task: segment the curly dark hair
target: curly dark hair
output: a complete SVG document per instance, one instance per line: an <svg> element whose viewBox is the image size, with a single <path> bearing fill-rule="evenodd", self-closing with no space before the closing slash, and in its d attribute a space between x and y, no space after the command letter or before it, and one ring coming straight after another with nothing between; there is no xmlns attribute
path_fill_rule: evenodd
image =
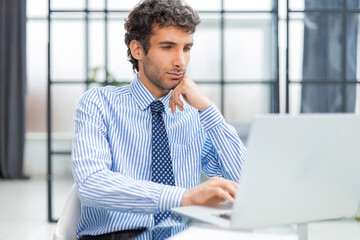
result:
<svg viewBox="0 0 360 240"><path fill-rule="evenodd" d="M124 27L126 31L125 36L125 43L128 48L127 53L129 60L133 65L134 73L139 71L138 61L132 56L130 48L130 43L133 39L139 41L143 48L145 55L147 54L150 46L150 38L152 34L152 30L156 25L161 27L176 26L182 28L186 32L194 33L197 25L201 22L198 13L192 9L189 5L187 5L181 0L143 0L134 8L125 21Z"/></svg>

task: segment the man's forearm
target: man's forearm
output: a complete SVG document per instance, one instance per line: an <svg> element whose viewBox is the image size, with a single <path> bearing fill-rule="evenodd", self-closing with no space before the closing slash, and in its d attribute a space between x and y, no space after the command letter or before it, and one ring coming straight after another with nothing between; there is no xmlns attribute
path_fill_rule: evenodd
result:
<svg viewBox="0 0 360 240"><path fill-rule="evenodd" d="M214 104L213 104L200 113L200 119L207 134L209 140L204 144L203 161L206 163L203 169L206 174L216 176L220 171L223 177L237 182L240 177L242 168L246 155L246 148L233 128L225 122L224 118Z"/></svg>
<svg viewBox="0 0 360 240"><path fill-rule="evenodd" d="M77 183L81 202L85 205L91 207L102 208L113 211L117 211L127 213L143 213L150 214L155 212L168 210L171 208L181 206L183 196L186 190L182 188L173 186L167 186L149 181L139 180L135 180L117 173L114 173L108 170L104 170L90 175L83 183Z"/></svg>

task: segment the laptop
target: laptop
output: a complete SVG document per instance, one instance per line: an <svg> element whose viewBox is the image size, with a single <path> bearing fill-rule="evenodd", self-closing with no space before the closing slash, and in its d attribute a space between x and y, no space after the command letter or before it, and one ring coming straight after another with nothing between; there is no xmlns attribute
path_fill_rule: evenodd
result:
<svg viewBox="0 0 360 240"><path fill-rule="evenodd" d="M262 227L269 227L287 224L299 223L355 216L360 204L360 116L341 114L306 114L298 116L278 115L268 115L257 117L251 127L248 142L248 152L236 196L233 205L224 203L214 206L193 206L174 208L171 210L178 214L227 228L240 229L252 229Z"/></svg>

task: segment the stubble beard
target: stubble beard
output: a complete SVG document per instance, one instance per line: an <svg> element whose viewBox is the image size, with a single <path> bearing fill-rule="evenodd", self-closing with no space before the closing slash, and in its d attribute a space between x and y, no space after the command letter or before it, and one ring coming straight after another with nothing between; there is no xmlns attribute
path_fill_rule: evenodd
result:
<svg viewBox="0 0 360 240"><path fill-rule="evenodd" d="M144 74L149 81L157 87L168 91L172 90L177 86L178 86L183 78L183 76L179 79L174 79L170 82L169 83L165 82L164 78L162 75L162 71L156 66L151 63L149 59L145 58L144 57L143 64ZM166 68L163 74L166 74L166 72L184 72L185 75L185 70L183 71L175 70L171 69L171 71L167 69Z"/></svg>

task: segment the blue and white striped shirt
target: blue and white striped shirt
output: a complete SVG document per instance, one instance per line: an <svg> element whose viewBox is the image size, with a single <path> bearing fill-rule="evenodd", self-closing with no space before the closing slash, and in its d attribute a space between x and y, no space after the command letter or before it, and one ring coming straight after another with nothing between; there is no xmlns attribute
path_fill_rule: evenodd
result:
<svg viewBox="0 0 360 240"><path fill-rule="evenodd" d="M200 183L201 169L208 177L219 176L236 181L240 178L242 165L246 154L246 148L241 141L233 127L227 124L223 117L214 104L200 112L184 102L184 111L177 110L173 115L168 107L171 92L159 100L166 106L163 115L169 142L176 186L169 186L151 182L151 120L150 103L157 99L142 85L137 76L130 85L122 87L114 87L94 88L85 93L79 102L75 115L75 135L73 143L72 160L74 178L78 188L81 202L81 215L77 228L78 237L86 235L97 235L121 230L153 227L153 213L181 206L183 196L186 190L196 186Z"/></svg>

